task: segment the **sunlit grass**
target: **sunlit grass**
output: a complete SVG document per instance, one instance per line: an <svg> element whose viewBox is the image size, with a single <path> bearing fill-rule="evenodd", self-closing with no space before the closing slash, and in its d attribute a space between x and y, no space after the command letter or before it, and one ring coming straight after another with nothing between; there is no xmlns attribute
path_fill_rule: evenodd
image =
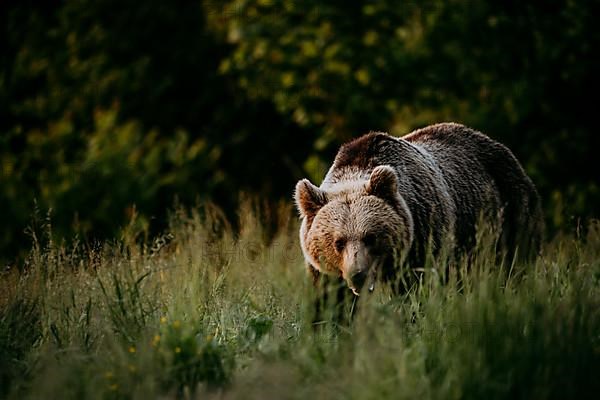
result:
<svg viewBox="0 0 600 400"><path fill-rule="evenodd" d="M297 223L289 209L281 209L282 223L274 236L267 232L252 206L242 208L239 233L235 234L216 209L208 207L192 212L178 211L172 215L169 231L157 239L141 243L133 223L117 241L93 246L85 245L58 246L42 232L37 235L29 260L22 272L6 271L0 282L0 395L10 398L326 398L380 399L385 398L563 398L588 397L600 390L600 228L592 223L586 238L561 237L544 246L543 254L530 264L496 265L494 249L483 243L467 272L464 263L455 263L445 284L439 283L444 263L433 260L422 284L402 296L393 296L384 286L364 298L352 325L336 327L331 322L312 328L313 289L304 269L302 256L297 241Z"/></svg>

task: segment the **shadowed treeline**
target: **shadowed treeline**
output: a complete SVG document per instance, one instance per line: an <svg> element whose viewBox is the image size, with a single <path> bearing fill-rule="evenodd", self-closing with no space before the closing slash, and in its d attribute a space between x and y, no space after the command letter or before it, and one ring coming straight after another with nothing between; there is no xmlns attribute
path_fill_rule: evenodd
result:
<svg viewBox="0 0 600 400"><path fill-rule="evenodd" d="M599 144L593 100L598 91L600 33L594 20L600 11L599 1L513 2L492 3L478 0L435 2L264 0L244 1L31 1L4 1L0 6L0 202L1 206L0 259L12 260L32 242L25 231L37 209L43 217L49 209L55 235L109 238L135 214L139 231L155 232L166 226L166 213L176 199L185 206L210 199L234 215L240 191L258 195L267 202L289 199L295 180L305 176L319 182L340 143L370 130L383 130L399 135L430 123L450 120L465 123L510 146L541 191L549 228L571 228L579 218L598 216L600 202L598 157L593 153Z"/></svg>

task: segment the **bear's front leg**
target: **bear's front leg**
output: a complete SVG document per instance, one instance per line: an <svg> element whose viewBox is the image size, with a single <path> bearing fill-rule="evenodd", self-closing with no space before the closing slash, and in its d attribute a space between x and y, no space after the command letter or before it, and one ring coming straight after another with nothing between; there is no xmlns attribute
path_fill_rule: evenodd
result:
<svg viewBox="0 0 600 400"><path fill-rule="evenodd" d="M331 322L335 327L344 326L348 326L352 320L357 310L358 296L354 295L345 282L341 277L326 275L321 273L308 264L308 269L312 277L315 291L314 310L312 324L314 328Z"/></svg>

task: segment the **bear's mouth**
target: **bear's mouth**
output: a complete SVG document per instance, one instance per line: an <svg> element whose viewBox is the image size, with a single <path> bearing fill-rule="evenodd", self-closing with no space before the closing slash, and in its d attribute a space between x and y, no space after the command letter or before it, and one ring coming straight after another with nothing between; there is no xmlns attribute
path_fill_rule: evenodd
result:
<svg viewBox="0 0 600 400"><path fill-rule="evenodd" d="M360 284L358 288L353 284L349 284L349 287L352 291L354 295L359 296L362 288L366 287L369 293L372 293L374 290L376 279L377 277L376 268L371 268L366 275L366 279Z"/></svg>
<svg viewBox="0 0 600 400"><path fill-rule="evenodd" d="M351 289L354 295L359 296L360 296L360 292L354 287L351 287ZM374 281L372 284L368 286L368 290L370 294L372 292L374 291Z"/></svg>

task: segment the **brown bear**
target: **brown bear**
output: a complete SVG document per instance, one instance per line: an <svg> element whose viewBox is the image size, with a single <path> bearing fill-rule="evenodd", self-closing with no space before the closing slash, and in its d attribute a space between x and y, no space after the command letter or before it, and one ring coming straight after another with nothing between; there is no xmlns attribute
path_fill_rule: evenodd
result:
<svg viewBox="0 0 600 400"><path fill-rule="evenodd" d="M510 254L530 255L538 251L542 232L542 220L539 196L532 182L509 149L479 132L456 123L441 123L417 130L401 138L378 132L369 133L342 146L319 188L306 179L297 182L295 200L301 217L300 242L309 269L317 279L322 273L344 281L357 296L363 287L371 289L378 279L389 282L397 281L400 271L422 268L428 251L434 254L447 242L461 253L474 247L478 220L498 222L501 228L500 245Z"/></svg>

